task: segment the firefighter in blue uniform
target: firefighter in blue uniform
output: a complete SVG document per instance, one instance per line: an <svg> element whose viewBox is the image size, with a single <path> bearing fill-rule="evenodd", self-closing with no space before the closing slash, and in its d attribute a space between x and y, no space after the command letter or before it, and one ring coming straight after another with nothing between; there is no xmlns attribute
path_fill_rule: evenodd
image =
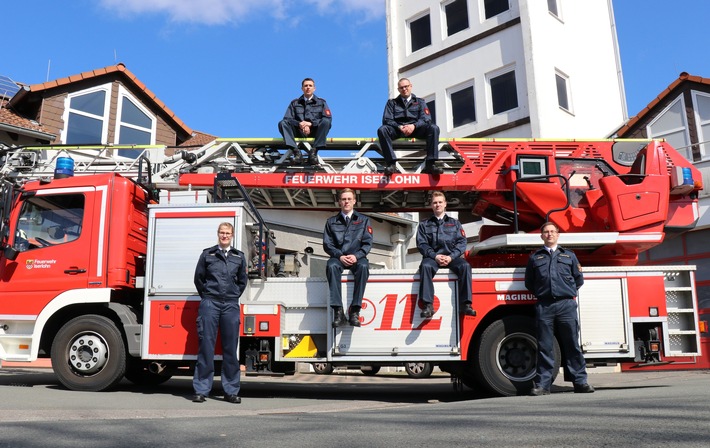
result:
<svg viewBox="0 0 710 448"><path fill-rule="evenodd" d="M412 85L408 78L403 78L398 81L399 96L387 101L383 114L382 125L377 131L380 147L386 163L384 172L388 177L396 171L396 157L392 145L394 139L406 137L426 139L427 156L426 156L424 172L437 175L443 171L434 164L438 157L439 127L432 122L430 113L425 101L411 93Z"/></svg>
<svg viewBox="0 0 710 448"><path fill-rule="evenodd" d="M201 300L199 306L197 321L197 331L199 342L197 361L193 378L194 402L203 403L212 389L214 374L214 360L215 348L218 332L221 336L223 357L221 376L221 382L224 393L224 400L233 403L242 403L239 396L240 386L240 368L237 351L240 325L240 312L239 299L246 288L248 281L245 256L242 252L231 247L234 231L232 224L225 222L218 226L218 244L204 250L199 257L194 276L194 283Z"/></svg>
<svg viewBox="0 0 710 448"><path fill-rule="evenodd" d="M552 381L555 361L554 340L556 331L562 348L566 371L572 376L575 393L592 393L595 389L587 383L586 363L578 341L579 327L576 298L579 289L584 282L581 266L574 252L557 245L560 230L554 223L548 222L541 227L541 237L545 245L530 255L525 274L525 287L537 297L536 316L538 348L536 377L530 395L537 396L549 394Z"/></svg>
<svg viewBox="0 0 710 448"><path fill-rule="evenodd" d="M316 89L314 80L306 77L302 82L303 95L291 101L285 113L283 120L279 122L278 127L286 146L292 150L296 162L301 162L301 153L295 141L295 137L304 138L314 138L314 148L309 151L308 163L312 165L318 165L317 151L325 148L327 135L331 127L332 119L331 111L324 98L317 97L314 93Z"/></svg>
<svg viewBox="0 0 710 448"><path fill-rule="evenodd" d="M330 257L327 263L326 274L329 287L329 304L333 311L333 327L342 326L349 322L351 326L361 327L359 312L361 308L365 286L369 276L369 264L367 256L371 249L373 239L372 230L368 217L359 213L354 210L355 200L355 195L353 190L346 188L339 193L340 212L336 215L329 218L325 225L323 240L323 249ZM341 276L344 269L349 269L354 277L353 297L348 312L348 320L343 310Z"/></svg>
<svg viewBox="0 0 710 448"><path fill-rule="evenodd" d="M420 283L419 298L424 302L425 307L421 313L421 318L431 318L434 313L433 303L434 295L433 278L439 268L447 268L457 275L457 286L461 314L475 316L476 314L471 305L472 289L472 283L471 266L463 257L466 247L466 236L460 222L446 214L446 201L444 193L435 190L431 198L431 205L434 215L428 219L420 222L417 232L417 246L423 258L419 268L420 272Z"/></svg>

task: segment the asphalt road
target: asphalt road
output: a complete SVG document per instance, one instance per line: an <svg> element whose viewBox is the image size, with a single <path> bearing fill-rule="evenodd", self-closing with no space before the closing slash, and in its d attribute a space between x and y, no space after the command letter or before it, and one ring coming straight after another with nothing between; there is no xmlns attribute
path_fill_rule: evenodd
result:
<svg viewBox="0 0 710 448"><path fill-rule="evenodd" d="M0 369L0 447L325 447L474 446L499 447L605 446L624 447L710 447L710 371L590 374L590 381L598 390L593 394L574 394L570 384L557 381L551 396L494 398L466 389L457 392L446 375L417 381L402 375L380 375L369 377L356 373L342 373L326 376L303 374L285 378L243 378L241 405L226 403L218 395L201 404L192 403L190 378L175 378L154 389L142 389L125 382L114 391L98 393L69 391L61 387L50 370L5 368Z"/></svg>

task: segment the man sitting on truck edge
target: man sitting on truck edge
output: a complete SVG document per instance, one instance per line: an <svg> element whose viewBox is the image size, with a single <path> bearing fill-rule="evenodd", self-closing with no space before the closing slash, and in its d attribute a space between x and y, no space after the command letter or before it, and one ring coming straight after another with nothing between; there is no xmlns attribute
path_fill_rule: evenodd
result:
<svg viewBox="0 0 710 448"><path fill-rule="evenodd" d="M578 336L579 327L576 298L579 289L584 283L581 265L573 252L558 245L559 229L555 223L547 222L541 226L541 237L545 246L530 254L525 273L525 287L537 297L536 318L538 347L536 376L530 394L534 396L549 395L552 381L555 361L554 345L555 329L557 331L567 370L574 380L574 393L592 393L595 389L587 383L586 363L580 347Z"/></svg>
<svg viewBox="0 0 710 448"><path fill-rule="evenodd" d="M355 211L355 192L348 187L339 192L340 212L326 221L323 239L323 250L331 257L327 262L326 273L329 289L329 303L334 315L333 322L334 327L342 326L349 322L351 326L361 327L359 316L366 283L369 277L369 264L367 256L372 246L373 234L368 217ZM343 309L341 276L344 269L349 269L354 277L353 297L348 312L347 321Z"/></svg>
<svg viewBox="0 0 710 448"><path fill-rule="evenodd" d="M420 283L419 298L425 303L425 307L421 314L421 318L430 318L434 315L433 301L434 295L433 278L439 268L448 268L458 276L457 285L461 314L474 317L476 313L471 307L472 283L471 266L463 257L466 247L466 236L461 224L458 220L447 215L446 210L447 203L444 193L440 191L434 191L431 197L431 207L434 215L428 219L420 222L417 232L417 246L423 258L419 268L420 276Z"/></svg>
<svg viewBox="0 0 710 448"><path fill-rule="evenodd" d="M377 131L380 147L386 163L384 174L389 177L396 171L396 157L392 145L392 140L405 137L420 138L425 138L427 151L424 172L436 175L441 174L442 170L434 164L438 157L438 147L440 130L438 126L432 122L431 115L425 100L417 97L412 92L412 85L408 78L401 78L398 82L398 90L401 95L387 101L383 114L382 125Z"/></svg>
<svg viewBox="0 0 710 448"><path fill-rule="evenodd" d="M295 136L303 138L314 138L314 148L309 151L308 164L313 165L318 165L317 151L325 148L327 135L331 127L332 119L331 111L324 98L317 97L314 93L316 89L314 80L306 77L302 82L303 95L291 101L288 106L283 119L279 122L278 127L286 146L291 149L296 162L301 162L301 153L295 141Z"/></svg>
<svg viewBox="0 0 710 448"><path fill-rule="evenodd" d="M211 390L214 377L214 361L215 345L218 333L220 333L223 356L221 376L222 387L225 394L224 400L235 404L242 403L239 396L240 386L240 366L237 352L240 324L240 312L239 299L247 286L248 280L246 268L246 258L242 252L230 246L235 232L232 224L225 222L218 225L218 244L202 251L197 264L194 277L194 283L201 300L199 306L197 321L197 330L199 342L198 355L193 378L194 402L203 403Z"/></svg>

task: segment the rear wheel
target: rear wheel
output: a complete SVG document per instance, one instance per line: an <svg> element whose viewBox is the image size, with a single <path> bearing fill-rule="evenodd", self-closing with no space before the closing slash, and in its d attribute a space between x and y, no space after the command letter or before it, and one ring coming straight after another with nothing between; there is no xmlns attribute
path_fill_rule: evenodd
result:
<svg viewBox="0 0 710 448"><path fill-rule="evenodd" d="M434 367L432 363L428 362L408 362L403 365L409 377L414 378L425 378L429 377L432 373Z"/></svg>
<svg viewBox="0 0 710 448"><path fill-rule="evenodd" d="M320 363L312 363L312 366L316 374L324 374L322 375L330 374L332 373L334 369L332 364L327 362L322 362Z"/></svg>
<svg viewBox="0 0 710 448"><path fill-rule="evenodd" d="M526 316L509 316L494 322L482 333L475 356L474 373L477 380L491 391L497 394L505 396L519 395L527 392L532 388L536 370L537 344L534 319ZM555 339L554 345L555 355L555 367L553 371L553 380L559 370L561 357L559 345Z"/></svg>
<svg viewBox="0 0 710 448"><path fill-rule="evenodd" d="M60 382L69 389L81 391L101 391L115 386L124 376L126 369L126 353L124 341L119 330L111 319L98 315L88 315L75 318L66 323L58 332L53 342L51 350L51 356L53 368Z"/></svg>

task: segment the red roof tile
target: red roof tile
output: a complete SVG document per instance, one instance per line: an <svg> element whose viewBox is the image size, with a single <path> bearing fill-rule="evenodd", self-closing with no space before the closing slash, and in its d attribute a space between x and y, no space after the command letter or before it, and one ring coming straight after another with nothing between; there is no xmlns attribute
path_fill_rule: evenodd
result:
<svg viewBox="0 0 710 448"><path fill-rule="evenodd" d="M40 124L33 120L22 117L7 107L8 101L6 100L0 100L0 123L32 131L42 132L46 132Z"/></svg>
<svg viewBox="0 0 710 448"><path fill-rule="evenodd" d="M686 82L693 82L708 85L710 85L710 79L691 75L685 72L680 73L679 78L675 80L642 110L637 115L633 117L622 127L617 132L618 137L623 137L625 133L641 120L657 106L662 101L674 91L677 87Z"/></svg>
<svg viewBox="0 0 710 448"><path fill-rule="evenodd" d="M37 92L54 88L70 83L88 79L116 72L120 72L125 77L138 89L154 101L157 107L161 109L168 116L181 128L188 134L193 134L193 131L171 110L131 72L127 69L123 63L118 63L116 65L85 72L67 77L43 83L35 84L29 86L30 92Z"/></svg>

